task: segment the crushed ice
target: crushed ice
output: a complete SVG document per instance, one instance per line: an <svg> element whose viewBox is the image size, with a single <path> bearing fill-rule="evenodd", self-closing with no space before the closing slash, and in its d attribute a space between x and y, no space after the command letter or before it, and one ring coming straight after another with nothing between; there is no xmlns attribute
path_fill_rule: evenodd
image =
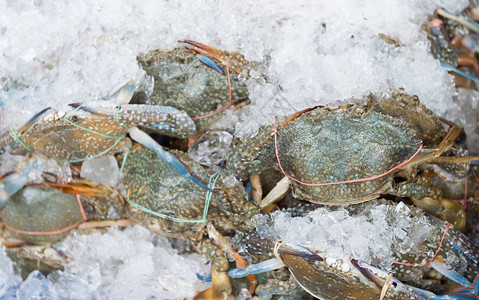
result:
<svg viewBox="0 0 479 300"><path fill-rule="evenodd" d="M37 271L32 272L22 284L20 276L14 274L11 261L7 258L2 250L0 254L0 298L4 296L9 299L8 295L15 295L20 299L61 299L78 299L180 299L194 296L195 292L207 288L208 284L196 279L196 273L207 273L209 268L204 258L197 254L179 255L177 250L173 249L166 238L160 237L137 225L121 231L111 228L105 233L98 232L87 235L72 235L54 246L74 259L66 266L64 271L56 271L45 277Z"/></svg>
<svg viewBox="0 0 479 300"><path fill-rule="evenodd" d="M352 258L383 267L388 269L394 261L398 261L399 255L409 252L428 239L431 228L425 221L424 216L412 216L408 207L402 203L396 206L378 205L369 205L362 209L362 213L357 215L350 213L345 209L332 211L327 208L320 208L301 217L293 217L286 211L277 211L270 216L264 215L258 215L259 224L257 230L267 236L282 240L287 243L301 245L324 252L328 259L344 259Z"/></svg>
<svg viewBox="0 0 479 300"><path fill-rule="evenodd" d="M151 89L151 81L140 68L135 59L137 54L156 48L169 49L177 45L179 39L193 39L224 49L243 53L248 60L264 62L265 81L253 72L247 83L252 103L248 113L239 122L236 131L242 134L252 133L262 124L269 122L273 116L288 114L303 108L362 96L371 92L382 92L390 89L405 88L408 93L418 95L423 102L442 115L453 105L452 98L454 91L450 76L430 54L428 41L421 27L427 16L440 6L456 14L468 5L468 1L425 0L358 1L354 0L330 1L221 1L213 5L202 1L143 1L137 4L126 1L73 1L51 2L38 0L34 1L9 1L0 3L0 62L1 132L13 123L22 124L29 116L47 106L58 107L68 103L106 97L111 89L126 79L137 80L140 89ZM378 34L386 34L399 40L403 46L397 47L387 44Z"/></svg>
<svg viewBox="0 0 479 300"><path fill-rule="evenodd" d="M236 134L250 134L274 116L287 114L302 108L360 97L371 92L381 92L402 87L410 94L417 94L421 100L438 114L448 114L471 132L473 115L462 120L461 102L476 107L477 92L463 90L453 101L454 88L450 77L430 55L429 44L420 26L438 6L456 14L469 4L467 0L408 0L276 1L226 1L212 2L187 0L179 2L147 0L136 3L128 1L33 1L0 1L0 132L4 132L12 123L20 126L35 113L48 106L59 108L71 103L106 97L113 88L126 79L134 79L139 89L150 91L152 82L139 67L135 58L138 53L157 48L169 49L177 45L178 39L192 39L224 49L241 52L251 61L261 61L265 64L261 70L253 70L246 81L252 102L250 109L240 115L236 129ZM45 293L103 298L108 297L146 298L151 295L167 297L184 297L203 288L193 275L205 266L199 256L179 256L163 238L155 237L144 229L135 227L120 231L111 228L107 233L70 237L61 244L62 249L69 251L74 259L63 272L54 273L45 278L35 272L21 285L20 277L14 274L11 262L0 249L0 298L22 293L40 282L46 287ZM364 233L379 234L381 219L374 218L368 224L341 212L329 214L321 210L305 219L303 237L312 236L319 216L328 221L341 233L351 229L350 239L332 244L338 256L342 252L365 257L374 248L373 255L385 255L392 238L400 240L405 233L403 228L395 228L390 238L372 239ZM397 39L404 45L397 48L378 37L381 32ZM276 212L275 218L299 223L286 215ZM314 246L324 249L325 243L318 240ZM357 224L362 224L363 231L356 233ZM338 225L347 222L347 228Z"/></svg>

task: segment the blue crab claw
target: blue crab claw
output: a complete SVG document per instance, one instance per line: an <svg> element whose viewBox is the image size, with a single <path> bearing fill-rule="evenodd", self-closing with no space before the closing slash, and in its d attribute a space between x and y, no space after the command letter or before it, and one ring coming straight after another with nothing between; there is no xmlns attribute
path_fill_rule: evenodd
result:
<svg viewBox="0 0 479 300"><path fill-rule="evenodd" d="M182 138L196 134L196 126L193 120L189 117L187 113L170 106L128 104L119 106L108 103L94 102L85 104L81 103L72 103L68 106L93 114L107 116L128 127L138 126L152 130L160 134Z"/></svg>
<svg viewBox="0 0 479 300"><path fill-rule="evenodd" d="M465 77L476 82L479 82L479 78L473 76L468 74L461 70L457 68L452 65L441 61L440 63L442 67L449 71L456 73Z"/></svg>
<svg viewBox="0 0 479 300"><path fill-rule="evenodd" d="M153 151L156 152L160 159L168 163L181 175L189 179L196 184L209 191L214 192L207 185L194 175L188 167L172 154L162 149L162 147L153 139L147 134L136 127L134 127L129 129L129 133L131 138Z"/></svg>
<svg viewBox="0 0 479 300"><path fill-rule="evenodd" d="M198 56L200 60L202 63L216 71L222 75L225 75L221 68L212 60L206 56L201 54L198 54Z"/></svg>
<svg viewBox="0 0 479 300"><path fill-rule="evenodd" d="M28 181L28 174L22 174L14 171L6 174L0 177L0 210L4 208L7 204L10 197L23 187Z"/></svg>
<svg viewBox="0 0 479 300"><path fill-rule="evenodd" d="M285 266L278 258L274 258L252 265L248 265L248 267L244 269L233 269L229 270L226 274L232 278L242 278L252 274L258 274L279 269ZM206 282L210 282L212 280L210 275L196 274L198 279Z"/></svg>

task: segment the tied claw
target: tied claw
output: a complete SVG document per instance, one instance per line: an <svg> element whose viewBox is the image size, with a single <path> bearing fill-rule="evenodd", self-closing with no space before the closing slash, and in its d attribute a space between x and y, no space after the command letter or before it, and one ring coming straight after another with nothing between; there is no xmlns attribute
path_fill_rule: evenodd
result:
<svg viewBox="0 0 479 300"><path fill-rule="evenodd" d="M193 173L191 171L185 164L173 155L161 149L161 151L166 153L166 156L168 156L167 160L163 160L169 163L179 174L189 179L198 185L202 187L210 192L213 192L213 190L209 188L206 184ZM164 153L160 154L155 150L161 159Z"/></svg>

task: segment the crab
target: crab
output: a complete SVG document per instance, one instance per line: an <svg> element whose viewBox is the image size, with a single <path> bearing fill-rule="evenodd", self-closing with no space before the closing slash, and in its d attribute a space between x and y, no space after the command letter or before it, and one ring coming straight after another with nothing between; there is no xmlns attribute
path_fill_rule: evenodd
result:
<svg viewBox="0 0 479 300"><path fill-rule="evenodd" d="M227 160L227 169L244 181L253 175L271 168L281 171L285 176L278 184L283 187L279 193L276 188L262 200L260 206L265 208L287 192L287 187L292 186L293 196L301 200L330 205L343 205L363 202L378 198L381 194L388 194L420 198L427 196L427 189L421 186L415 176L416 167L427 163L431 164L436 161L452 163L478 159L473 157L439 157L442 153L449 150L461 133L461 128L451 123L441 119L419 102L418 98L399 91L388 98L378 99L371 95L365 100L336 107L318 107L302 111L282 119L276 124L261 128L256 136L236 141ZM448 131L444 130L443 122L451 126Z"/></svg>
<svg viewBox="0 0 479 300"><path fill-rule="evenodd" d="M427 23L424 27L428 35L428 38L431 42L431 51L434 57L440 61L442 66L452 73L456 87L472 88L476 88L475 84L471 84L471 80L476 83L479 82L477 75L479 71L479 63L474 55L477 51L477 43L479 28L475 23L469 21L468 13L473 17L473 6L468 9L464 10L459 17L451 14L439 8L435 11L434 16L430 16Z"/></svg>
<svg viewBox="0 0 479 300"><path fill-rule="evenodd" d="M134 92L135 86L131 81L119 89L118 99L114 103L98 101L80 104L70 104L70 110L57 111L47 108L38 113L16 132L13 125L9 131L0 137L0 148L8 148L11 153L22 154L28 151L42 154L60 161L79 162L89 159L127 149L129 140L125 138L127 134L136 141L142 143L156 152L159 158L169 162L176 171L195 182L207 190L207 187L193 177L178 159L164 150L154 139L141 130L137 126L156 131L158 133L172 136L185 137L196 133L195 124L187 114L172 107L153 105L132 105L128 104Z"/></svg>
<svg viewBox="0 0 479 300"><path fill-rule="evenodd" d="M135 100L139 103L162 105L172 106L186 112L195 122L198 133L206 131L211 123L219 118L224 110L230 106L248 102L248 91L246 86L240 82L239 76L246 70L260 64L256 62L248 62L241 53L224 51L201 43L186 40L178 42L185 43L193 48L178 47L171 50L152 50L145 54L139 54L137 59L141 67L146 71L147 75L152 76L154 80L154 88L152 93L149 97L139 95Z"/></svg>
<svg viewBox="0 0 479 300"><path fill-rule="evenodd" d="M192 160L183 152L175 150L169 151L183 161L192 174L210 187L211 191L200 189L194 184L171 169L167 163L156 159L154 152L140 145L135 145L126 158L118 159L122 165L122 180L127 188L126 195L126 200L129 205L127 212L129 219L160 235L184 239L193 243L198 252L213 262L212 266L216 272L221 272L227 269L229 264L227 257L234 258L238 264L246 266L244 261L229 244L223 235L237 231L251 231L255 225L253 216L259 213L257 206L248 201L242 185L231 178L227 178L222 182L220 174L210 174L200 165ZM228 179L233 181L228 184Z"/></svg>
<svg viewBox="0 0 479 300"><path fill-rule="evenodd" d="M382 298L393 299L460 299L479 294L479 287L477 283L479 276L478 249L467 237L444 222L429 216L421 210L415 207L382 199L346 207L349 215L363 217L365 222L368 222L368 212L384 205L389 217L385 220L388 224L398 214L402 214L411 220L413 224L420 224L429 230L429 234L419 239L420 233L413 234L414 238L407 238L413 242L412 251L405 252L401 250L401 241L393 244L391 250L396 261L388 266L380 266L380 262L368 263L350 257L345 259L329 254L327 248L321 251L294 244L294 240L274 242L273 237L263 237L256 247L267 248L277 257L249 266L247 270L233 269L228 271L227 275L235 278L251 274L257 274L286 266L301 286L310 294L321 299L343 299L347 298L376 299ZM444 278L449 278L451 282L442 284ZM436 296L437 292L445 295ZM435 272L439 273L431 277Z"/></svg>
<svg viewBox="0 0 479 300"><path fill-rule="evenodd" d="M68 183L54 182L28 183L12 195L3 210L0 211L0 229L1 233L0 240L7 248L7 254L19 264L24 275L35 269L39 269L45 273L62 268L68 262L68 257L56 249L51 245L64 239L73 229L82 228L85 232L95 228L115 225L120 226L127 226L130 222L124 219L124 200L119 193L110 187L102 184L98 184L84 179L74 179Z"/></svg>

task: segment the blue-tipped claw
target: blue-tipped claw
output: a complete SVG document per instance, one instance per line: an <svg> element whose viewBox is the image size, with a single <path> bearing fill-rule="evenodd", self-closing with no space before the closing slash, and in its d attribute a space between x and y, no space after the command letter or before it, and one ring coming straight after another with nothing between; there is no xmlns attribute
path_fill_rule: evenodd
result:
<svg viewBox="0 0 479 300"><path fill-rule="evenodd" d="M222 69L212 60L206 56L201 54L198 54L198 56L201 62L205 65L213 69L222 75L225 75Z"/></svg>
<svg viewBox="0 0 479 300"><path fill-rule="evenodd" d="M232 269L227 272L227 276L234 278L242 278L252 274L258 274L274 270L281 268L285 266L279 259L273 258L253 265L249 265L246 269ZM211 281L211 275L203 275L197 273L196 275L198 279L207 282Z"/></svg>
<svg viewBox="0 0 479 300"><path fill-rule="evenodd" d="M135 84L134 82L130 80L124 85L122 87L119 92L117 99L117 103L120 104L128 104L132 98L135 90Z"/></svg>
<svg viewBox="0 0 479 300"><path fill-rule="evenodd" d="M136 127L134 127L129 129L129 133L131 138L138 142L156 153L160 159L168 163L181 175L189 179L196 184L209 191L214 192L206 184L194 175L188 167L172 154L166 151L152 138L147 134Z"/></svg>

